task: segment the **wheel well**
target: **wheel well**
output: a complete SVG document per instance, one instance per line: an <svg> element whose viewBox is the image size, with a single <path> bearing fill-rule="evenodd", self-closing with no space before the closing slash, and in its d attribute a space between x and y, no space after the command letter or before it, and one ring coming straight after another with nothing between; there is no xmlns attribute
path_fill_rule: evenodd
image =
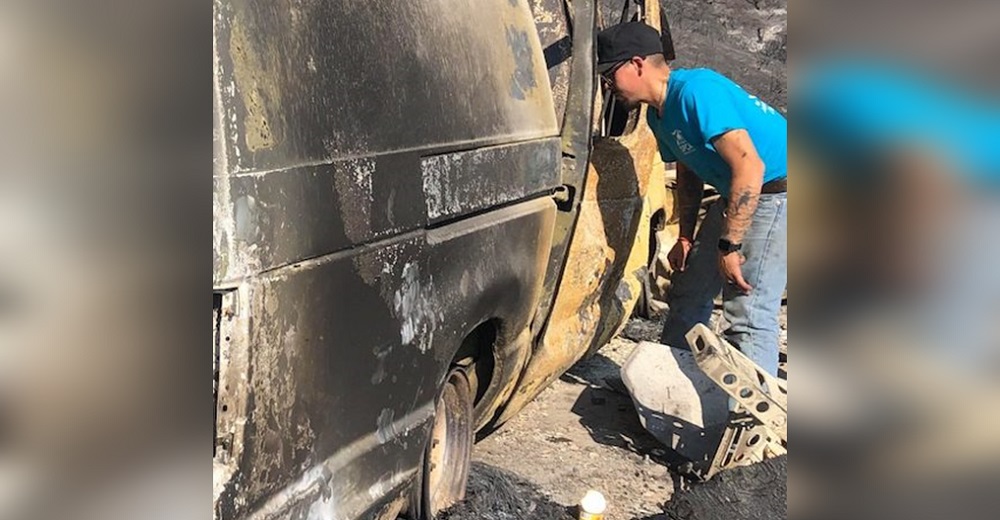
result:
<svg viewBox="0 0 1000 520"><path fill-rule="evenodd" d="M478 405L488 388L492 380L495 363L494 351L499 330L499 320L492 319L482 323L472 330L464 339L454 358L453 365L465 366L475 395L473 404Z"/></svg>

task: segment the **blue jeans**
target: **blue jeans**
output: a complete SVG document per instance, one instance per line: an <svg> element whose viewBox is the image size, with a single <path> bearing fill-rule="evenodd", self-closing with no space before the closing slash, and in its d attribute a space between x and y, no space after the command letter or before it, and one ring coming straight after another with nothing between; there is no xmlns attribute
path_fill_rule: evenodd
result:
<svg viewBox="0 0 1000 520"><path fill-rule="evenodd" d="M746 258L742 268L743 277L752 288L750 294L743 294L731 284L725 283L718 269L718 255L717 244L722 231L725 202L719 201L711 206L698 232L687 260L685 272L674 272L667 296L668 309L665 315L661 343L674 347L688 348L684 335L697 323L709 324L715 296L722 290L723 296L723 316L729 326L723 333L727 340L767 372L777 376L779 349L779 316L782 296L787 283L787 193L761 195L751 224L742 241L742 251Z"/></svg>

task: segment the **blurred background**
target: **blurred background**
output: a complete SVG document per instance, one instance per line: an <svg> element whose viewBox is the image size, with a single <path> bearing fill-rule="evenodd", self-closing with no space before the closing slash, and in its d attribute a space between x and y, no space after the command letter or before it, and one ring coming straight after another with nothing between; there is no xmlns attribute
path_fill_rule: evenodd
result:
<svg viewBox="0 0 1000 520"><path fill-rule="evenodd" d="M0 518L208 518L210 498L209 430L212 417L205 354L211 231L211 2L9 0L0 4L0 342ZM796 518L996 518L1000 483L1000 81L1000 1L809 0L791 3L788 96L793 171L790 267L794 355L789 516Z"/></svg>
<svg viewBox="0 0 1000 520"><path fill-rule="evenodd" d="M208 391L206 336L211 234L211 2L41 1L12 0L0 3L0 224L0 518L192 518L209 516L211 403L204 398Z"/></svg>
<svg viewBox="0 0 1000 520"><path fill-rule="evenodd" d="M794 173L789 247L792 341L796 346L792 397L789 513L791 517L888 518L995 518L1000 484L1000 314L1000 244L1000 60L1000 3L980 1L938 2L934 1L803 1L790 6L790 152Z"/></svg>

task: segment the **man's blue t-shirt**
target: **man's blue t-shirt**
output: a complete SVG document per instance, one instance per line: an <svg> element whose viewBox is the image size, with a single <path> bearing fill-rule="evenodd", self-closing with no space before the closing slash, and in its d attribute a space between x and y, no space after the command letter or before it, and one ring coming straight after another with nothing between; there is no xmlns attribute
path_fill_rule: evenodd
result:
<svg viewBox="0 0 1000 520"><path fill-rule="evenodd" d="M764 182L787 177L787 121L779 112L719 73L706 69L674 69L669 76L662 120L651 106L647 111L647 121L657 139L659 151L664 162L680 161L693 170L701 179L717 188L723 197L729 197L732 173L730 167L716 151L712 143L713 139L730 130L741 129L747 130L765 167Z"/></svg>

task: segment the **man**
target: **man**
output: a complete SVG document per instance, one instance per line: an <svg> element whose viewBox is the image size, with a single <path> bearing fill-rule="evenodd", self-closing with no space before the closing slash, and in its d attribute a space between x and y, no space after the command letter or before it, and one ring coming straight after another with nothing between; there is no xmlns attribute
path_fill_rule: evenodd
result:
<svg viewBox="0 0 1000 520"><path fill-rule="evenodd" d="M714 297L722 290L727 339L766 371L776 376L778 365L778 316L787 278L786 261L787 213L786 120L780 113L720 74L706 69L672 70L665 60L657 30L641 22L630 22L610 27L598 34L598 71L604 83L626 106L648 105L647 120L656 138L663 162L677 162L677 195L681 235L667 256L675 273L667 301L668 307L661 342L671 346L687 346L684 336L695 323L709 323ZM719 190L725 203L712 205L696 236L695 229L705 182Z"/></svg>

